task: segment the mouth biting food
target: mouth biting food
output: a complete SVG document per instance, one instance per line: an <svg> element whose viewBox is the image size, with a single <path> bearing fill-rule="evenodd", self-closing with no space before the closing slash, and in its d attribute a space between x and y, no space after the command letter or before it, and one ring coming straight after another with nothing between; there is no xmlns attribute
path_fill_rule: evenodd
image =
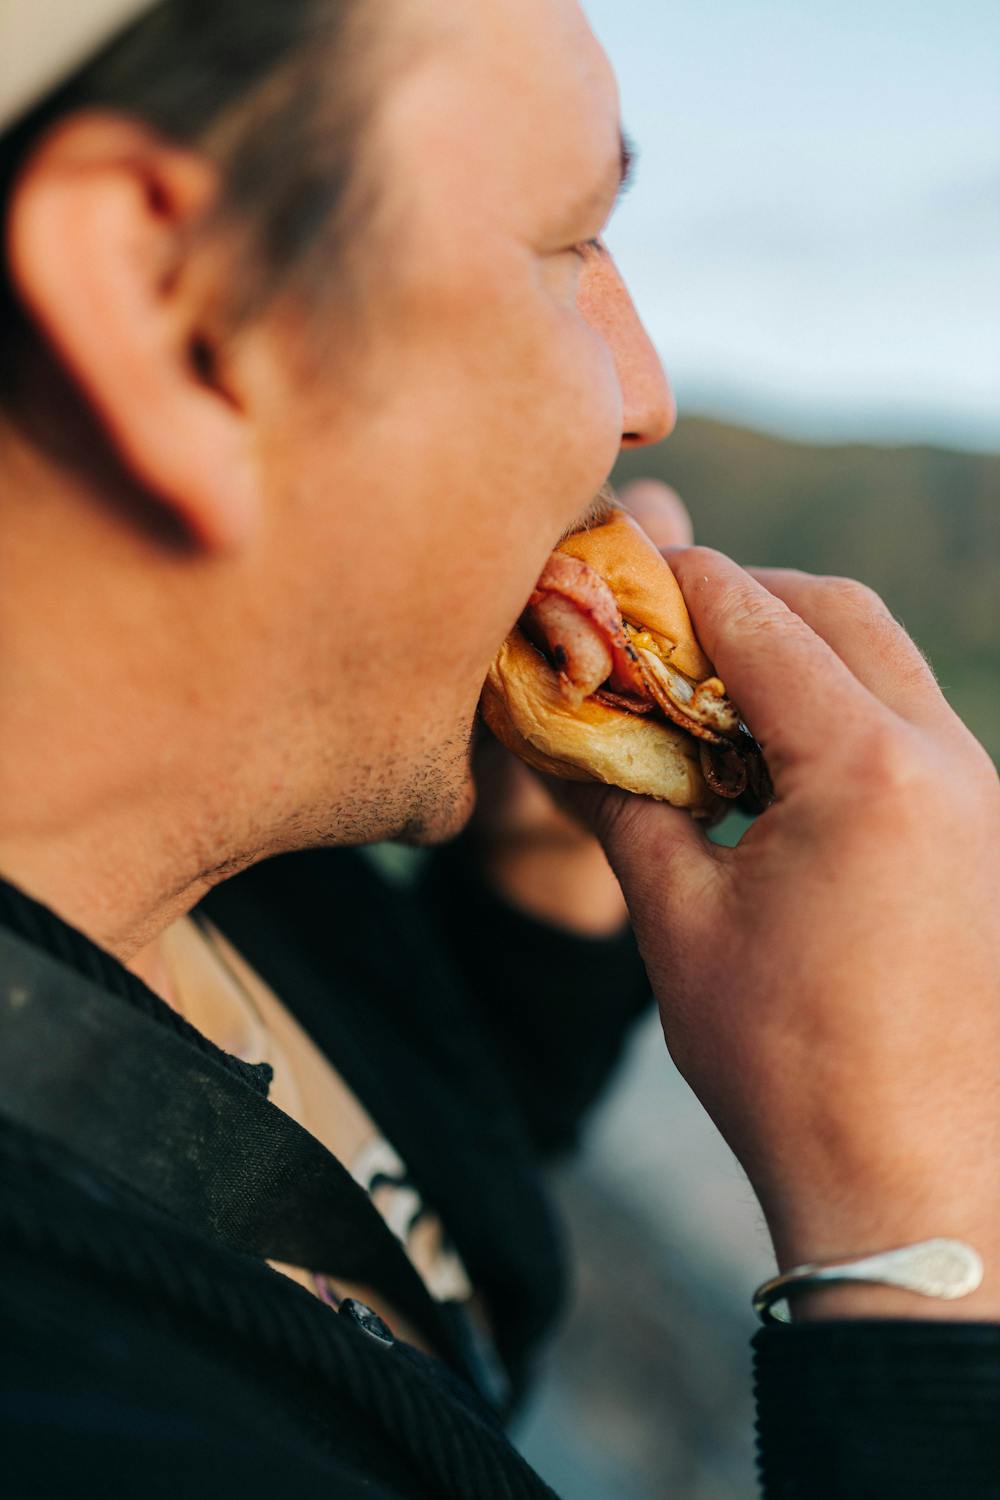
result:
<svg viewBox="0 0 1000 1500"><path fill-rule="evenodd" d="M641 529L606 490L604 507L590 526L565 538L548 560L520 620L495 657L482 695L482 715L498 739L532 766L565 779L600 781L686 808L697 818L714 819L732 800L753 811L763 810L772 794L762 755L697 641L683 597L669 565Z"/></svg>

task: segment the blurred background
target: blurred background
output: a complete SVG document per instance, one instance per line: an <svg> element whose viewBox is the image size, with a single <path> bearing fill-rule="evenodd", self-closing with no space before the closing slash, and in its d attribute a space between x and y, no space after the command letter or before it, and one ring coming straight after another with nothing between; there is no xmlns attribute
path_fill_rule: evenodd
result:
<svg viewBox="0 0 1000 1500"><path fill-rule="evenodd" d="M658 451L628 455L619 477L651 473L675 485L690 506L699 538L743 560L853 575L876 587L929 655L953 704L1000 761L1000 7L992 0L952 0L947 8L916 0L583 0L621 80L625 123L640 150L636 185L621 205L608 237L674 382L682 416L675 436ZM748 1294L773 1265L766 1235L741 1172L668 1062L654 1021L637 1034L627 1063L591 1134L590 1151L558 1181L574 1241L579 1274L574 1308L519 1440L551 1484L575 1500L749 1500L754 1495Z"/></svg>

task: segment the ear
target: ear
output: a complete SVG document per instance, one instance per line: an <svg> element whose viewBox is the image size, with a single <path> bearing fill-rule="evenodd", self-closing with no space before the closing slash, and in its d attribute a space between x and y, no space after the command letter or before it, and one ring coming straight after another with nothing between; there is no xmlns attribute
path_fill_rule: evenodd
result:
<svg viewBox="0 0 1000 1500"><path fill-rule="evenodd" d="M237 398L219 380L220 359L207 330L206 280L191 271L190 260L209 251L191 247L191 231L213 201L216 190L215 170L200 157L167 144L129 118L89 112L72 117L43 141L16 182L8 212L8 252L14 286L106 430L125 467L166 506L196 545L211 551L239 548L254 534L260 509L251 426Z"/></svg>

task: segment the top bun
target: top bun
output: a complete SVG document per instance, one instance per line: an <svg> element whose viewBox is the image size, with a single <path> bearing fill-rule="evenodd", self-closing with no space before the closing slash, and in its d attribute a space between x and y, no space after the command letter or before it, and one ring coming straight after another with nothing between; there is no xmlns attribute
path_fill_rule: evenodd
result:
<svg viewBox="0 0 1000 1500"><path fill-rule="evenodd" d="M713 674L713 668L699 645L679 586L668 563L634 520L625 511L616 511L609 520L588 530L572 534L561 543L558 550L584 561L609 584L622 615L631 623L660 637L671 665L699 683Z"/></svg>

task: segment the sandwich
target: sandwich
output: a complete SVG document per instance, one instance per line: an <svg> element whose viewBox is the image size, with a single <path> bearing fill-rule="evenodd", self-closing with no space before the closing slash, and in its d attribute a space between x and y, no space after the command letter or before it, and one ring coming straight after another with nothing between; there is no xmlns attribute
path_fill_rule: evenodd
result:
<svg viewBox="0 0 1000 1500"><path fill-rule="evenodd" d="M483 692L480 711L495 737L534 768L568 780L603 782L683 808L699 819L714 820L734 801L757 813L771 801L771 787L761 752L698 642L679 586L665 558L609 491L603 491L594 522L564 539L549 559L519 621L494 658Z"/></svg>

